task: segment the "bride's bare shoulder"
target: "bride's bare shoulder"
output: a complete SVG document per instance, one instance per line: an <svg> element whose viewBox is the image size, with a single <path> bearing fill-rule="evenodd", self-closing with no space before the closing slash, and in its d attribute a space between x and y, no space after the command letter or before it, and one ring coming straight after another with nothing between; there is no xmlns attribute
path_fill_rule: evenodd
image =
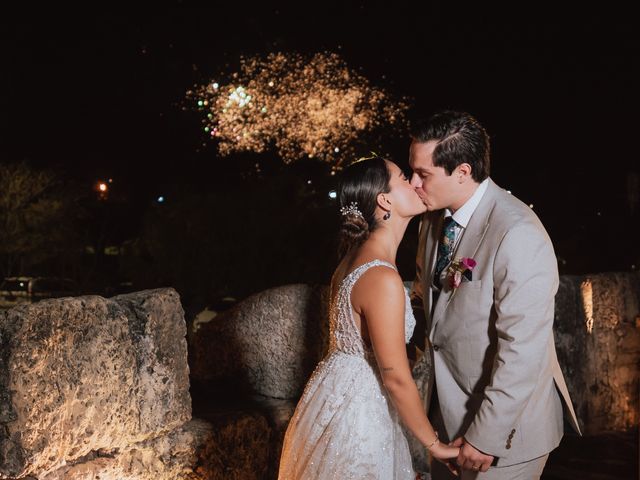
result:
<svg viewBox="0 0 640 480"><path fill-rule="evenodd" d="M401 278L396 270L385 265L376 265L368 269L360 278L353 288L352 293L352 300L359 300L363 302L378 301L391 301L397 298L404 298L404 286Z"/></svg>

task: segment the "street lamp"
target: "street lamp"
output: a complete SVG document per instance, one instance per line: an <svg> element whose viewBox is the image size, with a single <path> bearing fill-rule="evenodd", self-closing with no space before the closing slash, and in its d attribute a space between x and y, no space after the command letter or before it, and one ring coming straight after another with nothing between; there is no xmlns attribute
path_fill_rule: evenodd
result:
<svg viewBox="0 0 640 480"><path fill-rule="evenodd" d="M109 190L109 186L107 182L101 181L97 181L94 187L94 189L98 195L99 200L106 200Z"/></svg>

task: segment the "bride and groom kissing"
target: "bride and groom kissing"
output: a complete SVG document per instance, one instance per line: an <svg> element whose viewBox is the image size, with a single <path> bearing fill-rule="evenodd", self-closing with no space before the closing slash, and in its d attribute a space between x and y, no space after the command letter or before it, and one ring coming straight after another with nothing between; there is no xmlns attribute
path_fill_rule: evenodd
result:
<svg viewBox="0 0 640 480"><path fill-rule="evenodd" d="M541 222L529 207L494 183L489 176L490 155L489 136L477 120L467 113L444 111L419 124L412 132L409 162L413 173L409 179L394 162L376 157L355 162L343 171L338 195L341 207L340 260L331 281L330 349L309 380L287 429L279 469L279 479L416 479L406 435L412 435L431 454L431 479L539 479L548 457L563 437L565 414L575 431L580 431L556 354L553 334L554 300L559 280L554 248ZM415 281L408 295L395 266L396 252L411 218L421 214ZM426 389L420 392L412 377L409 355L426 364L431 373Z"/></svg>

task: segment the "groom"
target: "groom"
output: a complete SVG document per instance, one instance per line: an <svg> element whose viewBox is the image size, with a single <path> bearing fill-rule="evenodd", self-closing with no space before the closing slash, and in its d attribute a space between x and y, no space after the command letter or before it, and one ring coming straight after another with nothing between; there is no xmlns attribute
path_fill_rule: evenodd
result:
<svg viewBox="0 0 640 480"><path fill-rule="evenodd" d="M435 379L425 399L430 417L442 440L461 447L460 456L447 467L461 471L463 479L539 479L551 449L557 448L563 434L563 407L574 429L579 429L564 379L557 360L553 334L554 299L558 286L558 271L553 246L541 222L529 207L489 179L489 138L482 126L469 114L447 111L435 115L413 131L410 150L411 182L428 209L421 222L416 277L412 293L416 317L425 319L427 341L415 341L432 359ZM454 478L443 464L432 462L432 479Z"/></svg>

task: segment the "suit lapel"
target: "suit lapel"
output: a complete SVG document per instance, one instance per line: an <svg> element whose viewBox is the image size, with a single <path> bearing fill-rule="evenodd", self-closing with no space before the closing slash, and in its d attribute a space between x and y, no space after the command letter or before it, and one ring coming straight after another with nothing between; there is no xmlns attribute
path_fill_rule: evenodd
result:
<svg viewBox="0 0 640 480"><path fill-rule="evenodd" d="M441 230L444 217L444 211L431 213L428 229L425 233L426 237L425 242L425 250L423 270L423 290L425 297L425 316L427 320L427 335L430 330L432 322L431 314L433 302L432 285L434 272L438 241Z"/></svg>
<svg viewBox="0 0 640 480"><path fill-rule="evenodd" d="M427 237L426 238L425 259L424 270L428 275L425 276L426 287L430 287L432 283L438 242L444 216L444 211L440 211L436 216L435 214L430 224L429 229L426 233Z"/></svg>
<svg viewBox="0 0 640 480"><path fill-rule="evenodd" d="M489 178L489 184L486 191L467 225L457 246L452 255L453 260L460 258L474 258L488 230L490 217L494 207L496 195L500 188ZM458 289L442 290L434 311L432 332L448 306L455 296Z"/></svg>

